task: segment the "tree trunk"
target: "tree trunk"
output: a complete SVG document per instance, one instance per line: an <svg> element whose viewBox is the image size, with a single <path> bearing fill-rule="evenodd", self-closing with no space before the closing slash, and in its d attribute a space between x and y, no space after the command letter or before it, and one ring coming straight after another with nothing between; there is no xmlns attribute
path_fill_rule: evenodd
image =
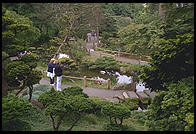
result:
<svg viewBox="0 0 196 134"><path fill-rule="evenodd" d="M118 124L117 121L116 117L113 119L115 119L115 123Z"/></svg>
<svg viewBox="0 0 196 134"><path fill-rule="evenodd" d="M59 129L59 125L60 126L65 115L66 114L64 114L60 116L56 127L57 131Z"/></svg>
<svg viewBox="0 0 196 134"><path fill-rule="evenodd" d="M123 118L120 118L120 124L121 126L123 122Z"/></svg>
<svg viewBox="0 0 196 134"><path fill-rule="evenodd" d="M54 131L58 131L58 128L55 127L55 122L53 117L50 113L50 115L52 121L53 129Z"/></svg>
<svg viewBox="0 0 196 134"><path fill-rule="evenodd" d="M80 119L80 115L78 115L78 118L77 118L69 129L67 129L67 131L71 131L72 129L75 125Z"/></svg>
<svg viewBox="0 0 196 134"><path fill-rule="evenodd" d="M33 85L29 85L29 103L31 101L33 89Z"/></svg>
<svg viewBox="0 0 196 134"><path fill-rule="evenodd" d="M9 95L8 94L8 87L7 80L5 78L5 70L2 66L2 97L5 96Z"/></svg>
<svg viewBox="0 0 196 134"><path fill-rule="evenodd" d="M110 118L110 124L112 124L112 117L108 117Z"/></svg>

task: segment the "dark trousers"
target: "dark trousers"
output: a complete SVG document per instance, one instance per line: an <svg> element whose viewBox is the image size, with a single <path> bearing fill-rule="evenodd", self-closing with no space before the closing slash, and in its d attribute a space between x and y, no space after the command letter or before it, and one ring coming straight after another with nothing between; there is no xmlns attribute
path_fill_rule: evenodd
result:
<svg viewBox="0 0 196 134"><path fill-rule="evenodd" d="M52 80L50 76L50 84L54 84L54 78L53 76Z"/></svg>

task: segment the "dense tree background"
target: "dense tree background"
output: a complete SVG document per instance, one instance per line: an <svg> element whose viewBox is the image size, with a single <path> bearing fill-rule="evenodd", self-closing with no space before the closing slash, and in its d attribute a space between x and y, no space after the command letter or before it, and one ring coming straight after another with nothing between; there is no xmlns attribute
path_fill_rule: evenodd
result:
<svg viewBox="0 0 196 134"><path fill-rule="evenodd" d="M144 66L139 72L139 77L151 91L155 91L159 94L154 100L148 109L149 113L146 117L146 125L152 130L170 130L175 131L177 130L186 131L194 130L194 105L193 101L194 81L194 3L91 3L2 3L2 80L3 102L4 109L3 116L4 129L22 130L29 129L28 125L23 127L25 121L17 117L26 111L31 107L28 103L13 96L9 96L11 90L16 90L16 96L25 88L29 87L30 101L33 89L33 85L39 83L41 76L41 72L36 69L38 60L47 65L48 60L61 52L66 53L72 58L70 60L62 59L62 63L68 66L66 74L71 74L78 71L78 67L82 62L81 58L86 56L85 46L82 46L79 40L86 40L88 32L95 31L101 43L97 42L99 47L106 49L115 50L140 55L149 55L151 59L148 66ZM66 108L61 109L60 106L72 105L76 108L80 107L78 101L83 101L84 109L80 109L83 112L88 109L92 110L91 107L86 107L86 103L91 103L91 101L85 97L77 96L76 99L72 98L59 100L59 97L53 101L61 101L60 105L56 105L57 102L53 102L46 107L48 115L52 115L51 119L56 116L61 117L63 112L68 113ZM92 70L98 69L103 70L118 71L119 67L113 59L107 58L99 59L95 62L83 63L88 68ZM12 61L10 58L18 55L18 53L25 50L30 50L34 53ZM111 109L119 108L119 115L114 113L111 118L121 119L123 112L130 113L125 107L124 111L117 106L111 105ZM45 96L51 95L64 97L68 95L51 91L42 95L41 98ZM81 116L74 107L69 107L78 117L77 121ZM5 113L10 110L14 112L14 109L20 109L14 118L13 112ZM15 124L19 122L17 128L10 128L9 125ZM105 106L105 113L107 116L109 112ZM54 125L54 129L58 129L59 126ZM22 105L27 106L27 109L23 108ZM76 43L72 42L71 39L75 41Z"/></svg>

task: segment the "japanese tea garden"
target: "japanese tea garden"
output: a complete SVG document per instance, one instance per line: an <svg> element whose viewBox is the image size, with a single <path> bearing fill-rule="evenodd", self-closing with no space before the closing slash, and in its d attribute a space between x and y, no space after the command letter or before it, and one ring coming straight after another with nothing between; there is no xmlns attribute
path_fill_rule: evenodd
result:
<svg viewBox="0 0 196 134"><path fill-rule="evenodd" d="M5 131L194 131L194 3L2 3L2 130ZM50 84L50 78L47 74L48 65L51 59L57 60L62 70L61 89L59 92L57 85L57 74L54 75L54 85Z"/></svg>

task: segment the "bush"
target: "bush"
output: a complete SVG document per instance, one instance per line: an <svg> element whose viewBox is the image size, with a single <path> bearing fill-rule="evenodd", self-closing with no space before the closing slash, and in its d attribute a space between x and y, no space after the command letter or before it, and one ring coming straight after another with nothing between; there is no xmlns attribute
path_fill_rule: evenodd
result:
<svg viewBox="0 0 196 134"><path fill-rule="evenodd" d="M83 66L89 67L87 68L90 70L94 70L103 71L112 72L119 71L120 69L120 67L117 61L112 57L108 57L104 56L106 57L96 59L94 62L88 62L90 61L83 62Z"/></svg>
<svg viewBox="0 0 196 134"><path fill-rule="evenodd" d="M31 104L27 101L23 99L21 99L17 97L13 94L8 94L8 97L2 99L2 110L3 108L2 115L2 128L3 130L14 131L29 130L31 129L31 127L24 119L25 116L29 116L31 112L34 108L32 104Z"/></svg>
<svg viewBox="0 0 196 134"><path fill-rule="evenodd" d="M170 131L194 131L194 77L189 77L184 79L183 79L177 83L172 83L167 86L167 87L169 91L162 91L158 93L158 94L153 100L152 104L148 107L149 113L147 117L146 124L147 125L153 130Z"/></svg>
<svg viewBox="0 0 196 134"><path fill-rule="evenodd" d="M110 124L114 124L112 123L122 125L123 121L123 119L129 118L131 115L131 110L130 112L129 108L125 107L127 106L121 103L111 103L113 102L109 103L103 106L103 107L101 111L105 116L109 116L110 120ZM120 121L120 123L118 123L117 119L121 120ZM113 121L114 119L114 123Z"/></svg>
<svg viewBox="0 0 196 134"><path fill-rule="evenodd" d="M73 95L71 96L79 95L84 96L82 97L88 98L88 95L85 93L84 93L82 88L78 87L67 87L69 88L65 88L65 89L61 91L68 96Z"/></svg>
<svg viewBox="0 0 196 134"><path fill-rule="evenodd" d="M109 101L102 99L98 97L91 97L89 98L93 103L93 109L92 113L93 113L97 115L101 115L102 114L101 111L102 107L107 104L110 103Z"/></svg>
<svg viewBox="0 0 196 134"><path fill-rule="evenodd" d="M130 110L137 110L139 105L139 99L137 98L126 98L124 102L122 103L125 104L129 109Z"/></svg>
<svg viewBox="0 0 196 134"><path fill-rule="evenodd" d="M68 75L72 74L79 69L79 66L71 59L64 57L60 59L59 58L60 64L61 68L62 66L63 74ZM66 70L66 74L65 72Z"/></svg>
<svg viewBox="0 0 196 134"><path fill-rule="evenodd" d="M128 131L128 126L126 125L110 124L106 124L104 127L104 130L109 131Z"/></svg>

